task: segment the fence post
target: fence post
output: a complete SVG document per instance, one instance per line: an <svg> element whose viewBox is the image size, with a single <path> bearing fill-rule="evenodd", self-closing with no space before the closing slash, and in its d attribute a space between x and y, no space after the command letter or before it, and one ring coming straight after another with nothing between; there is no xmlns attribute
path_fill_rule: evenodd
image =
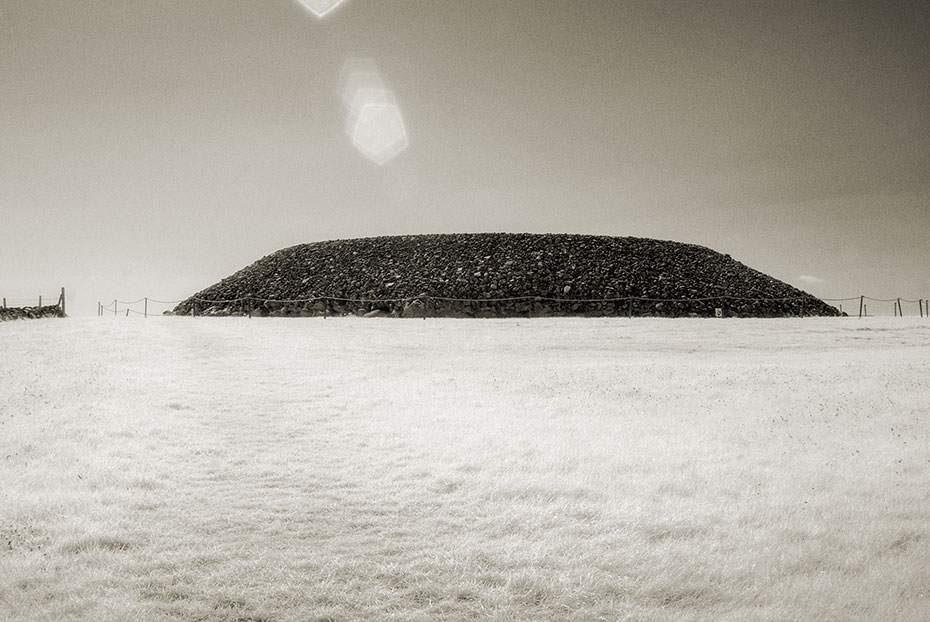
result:
<svg viewBox="0 0 930 622"><path fill-rule="evenodd" d="M6 299L4 296L3 301L3 307L5 310L7 306L6 303Z"/></svg>
<svg viewBox="0 0 930 622"><path fill-rule="evenodd" d="M38 300L38 306L40 310L42 306L42 297L43 296L39 295Z"/></svg>
<svg viewBox="0 0 930 622"><path fill-rule="evenodd" d="M903 308L901 304L901 299L899 298L897 299L898 309L899 313L902 318L903 316Z"/></svg>
<svg viewBox="0 0 930 622"><path fill-rule="evenodd" d="M114 316L118 315L117 314L117 308L118 300L116 299L114 299Z"/></svg>
<svg viewBox="0 0 930 622"><path fill-rule="evenodd" d="M147 310L148 300L146 296L144 299L144 317L147 318Z"/></svg>
<svg viewBox="0 0 930 622"><path fill-rule="evenodd" d="M127 307L125 316L128 317L129 317L130 309L128 308Z"/></svg>
<svg viewBox="0 0 930 622"><path fill-rule="evenodd" d="M919 303L920 315L921 319L923 316L923 299L919 299Z"/></svg>
<svg viewBox="0 0 930 622"><path fill-rule="evenodd" d="M860 297L859 314L859 318L863 317L864 301L864 296L861 295Z"/></svg>
<svg viewBox="0 0 930 622"><path fill-rule="evenodd" d="M62 287L60 297L60 312L61 316L66 316L66 306L65 289L66 288Z"/></svg>

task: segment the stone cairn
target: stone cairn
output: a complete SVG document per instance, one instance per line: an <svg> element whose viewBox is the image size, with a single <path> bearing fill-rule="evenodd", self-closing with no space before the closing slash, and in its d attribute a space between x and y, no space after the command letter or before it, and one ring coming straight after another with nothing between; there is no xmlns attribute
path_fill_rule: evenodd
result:
<svg viewBox="0 0 930 622"><path fill-rule="evenodd" d="M289 247L267 256L181 302L172 310L172 314L286 316L505 317L593 316L736 317L835 316L841 312L812 295L748 267L726 255L698 245L641 238L560 234L521 234L495 233L389 236L320 242Z"/></svg>

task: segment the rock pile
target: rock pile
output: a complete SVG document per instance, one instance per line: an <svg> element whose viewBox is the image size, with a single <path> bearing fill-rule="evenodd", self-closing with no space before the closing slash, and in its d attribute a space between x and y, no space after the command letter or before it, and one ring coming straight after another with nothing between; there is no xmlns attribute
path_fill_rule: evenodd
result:
<svg viewBox="0 0 930 622"><path fill-rule="evenodd" d="M180 303L171 313L206 315L354 315L489 317L637 315L641 316L714 316L763 317L840 315L835 308L802 291L707 248L696 245L642 238L560 234L517 234L495 233L391 236L319 242L286 248L267 256Z"/></svg>
<svg viewBox="0 0 930 622"><path fill-rule="evenodd" d="M35 319L47 317L63 317L60 306L56 305L50 305L23 307L0 307L0 321L24 319Z"/></svg>

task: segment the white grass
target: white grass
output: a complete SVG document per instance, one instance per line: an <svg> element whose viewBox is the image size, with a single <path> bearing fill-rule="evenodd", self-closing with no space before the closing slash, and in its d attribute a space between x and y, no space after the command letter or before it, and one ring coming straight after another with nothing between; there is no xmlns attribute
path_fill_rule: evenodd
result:
<svg viewBox="0 0 930 622"><path fill-rule="evenodd" d="M98 318L0 323L0 620L207 620L211 621L436 620L930 620L930 321L908 318L769 320L411 320L191 318Z"/></svg>

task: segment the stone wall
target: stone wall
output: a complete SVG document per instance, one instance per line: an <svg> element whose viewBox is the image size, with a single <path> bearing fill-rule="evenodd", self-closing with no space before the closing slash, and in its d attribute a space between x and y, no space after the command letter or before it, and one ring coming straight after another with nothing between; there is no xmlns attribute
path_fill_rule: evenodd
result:
<svg viewBox="0 0 930 622"><path fill-rule="evenodd" d="M49 305L25 307L0 307L0 321L23 319L35 319L47 317L62 317L61 308L57 305Z"/></svg>

